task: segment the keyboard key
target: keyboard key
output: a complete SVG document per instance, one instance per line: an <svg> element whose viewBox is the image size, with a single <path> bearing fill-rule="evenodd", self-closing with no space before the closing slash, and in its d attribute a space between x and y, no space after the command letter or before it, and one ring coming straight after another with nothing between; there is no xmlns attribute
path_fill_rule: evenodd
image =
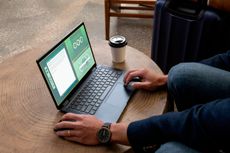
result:
<svg viewBox="0 0 230 153"><path fill-rule="evenodd" d="M94 107L91 105L89 105L85 111L85 112L89 113L87 112L91 112L89 111Z"/></svg>
<svg viewBox="0 0 230 153"><path fill-rule="evenodd" d="M110 90L111 90L112 86L108 86L102 95L101 94L100 100L104 100L104 99Z"/></svg>
<svg viewBox="0 0 230 153"><path fill-rule="evenodd" d="M95 114L97 110L105 98L116 82L116 81L120 76L123 73L112 69L102 68L104 67L99 67L95 72L90 79L88 83L85 87L79 94L78 98L72 101L75 103L70 106L72 109L76 109L79 111L91 114Z"/></svg>
<svg viewBox="0 0 230 153"><path fill-rule="evenodd" d="M90 105L94 106L96 103L97 102L92 102Z"/></svg>
<svg viewBox="0 0 230 153"><path fill-rule="evenodd" d="M83 107L81 109L82 112L86 112L85 111L87 107L88 106L83 105Z"/></svg>
<svg viewBox="0 0 230 153"><path fill-rule="evenodd" d="M92 109L89 113L92 115L94 115L96 112L97 111Z"/></svg>
<svg viewBox="0 0 230 153"><path fill-rule="evenodd" d="M99 108L96 106L95 106L91 109L96 110Z"/></svg>
<svg viewBox="0 0 230 153"><path fill-rule="evenodd" d="M101 104L103 101L102 100L98 100L97 103Z"/></svg>
<svg viewBox="0 0 230 153"><path fill-rule="evenodd" d="M78 105L77 108L77 110L81 110L82 106L83 105Z"/></svg>

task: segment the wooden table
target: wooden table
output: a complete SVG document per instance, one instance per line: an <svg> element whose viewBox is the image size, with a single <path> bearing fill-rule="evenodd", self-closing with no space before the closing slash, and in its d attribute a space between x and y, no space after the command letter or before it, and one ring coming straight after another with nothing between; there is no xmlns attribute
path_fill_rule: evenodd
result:
<svg viewBox="0 0 230 153"><path fill-rule="evenodd" d="M56 136L53 131L54 123L55 125L63 114L57 111L44 81L35 61L39 57L47 51L47 49L52 47L49 43L44 47L38 47L32 50L24 52L9 58L0 64L0 144L0 152L3 153L84 153L103 153L126 152L131 148L123 145L112 145L108 147L102 146L86 146L64 140ZM131 122L132 121L145 118L152 115L156 115L162 113L166 103L166 91L146 92L148 91L138 91L130 101L119 121ZM117 68L122 68L126 70L143 67L147 67L156 71L162 73L155 63L148 57L134 48L127 46L126 62L122 64L113 64L111 58L110 49L106 41L102 41L92 42L92 45L95 55L98 64L103 64L113 66Z"/></svg>

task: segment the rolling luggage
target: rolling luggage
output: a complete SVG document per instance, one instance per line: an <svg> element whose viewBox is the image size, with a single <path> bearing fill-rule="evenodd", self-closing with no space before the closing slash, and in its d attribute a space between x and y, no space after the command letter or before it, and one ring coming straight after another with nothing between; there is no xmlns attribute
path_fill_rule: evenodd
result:
<svg viewBox="0 0 230 153"><path fill-rule="evenodd" d="M230 48L230 17L226 13L215 10L206 6L207 2L204 0L158 0L156 4L155 11L155 15L153 27L153 37L152 46L151 57L162 70L164 73L168 73L169 69L173 66L180 62L197 61L207 58L218 53L224 52Z"/></svg>

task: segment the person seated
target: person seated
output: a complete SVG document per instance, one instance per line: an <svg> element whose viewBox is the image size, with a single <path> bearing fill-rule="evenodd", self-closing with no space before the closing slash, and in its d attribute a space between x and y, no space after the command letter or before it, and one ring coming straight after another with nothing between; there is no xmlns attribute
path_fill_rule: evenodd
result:
<svg viewBox="0 0 230 153"><path fill-rule="evenodd" d="M177 107L177 111L154 116L141 120L128 123L111 123L109 132L104 134L102 137L98 134L104 123L93 115L82 115L70 113L63 115L60 122L55 125L54 129L57 135L67 140L73 141L88 145L97 145L103 142L101 139L107 137L106 144L111 143L117 143L127 145L131 145L134 151L138 153L145 152L168 153L189 152L193 153L202 152L230 152L230 145L229 141L230 135L230 50L226 52L196 63L181 63L171 68L168 74L159 74L152 70L144 68L128 71L124 78L125 85L134 77L140 77L142 80L133 84L134 89L155 90L162 86L167 85L168 91L174 99ZM68 130L58 130L64 128Z"/></svg>

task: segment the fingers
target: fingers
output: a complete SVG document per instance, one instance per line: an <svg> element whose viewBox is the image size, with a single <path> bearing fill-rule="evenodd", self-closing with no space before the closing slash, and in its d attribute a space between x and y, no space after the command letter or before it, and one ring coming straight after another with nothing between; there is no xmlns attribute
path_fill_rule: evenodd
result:
<svg viewBox="0 0 230 153"><path fill-rule="evenodd" d="M81 131L73 130L65 130L61 131L58 131L57 130L56 135L70 141L81 142L81 139L82 135Z"/></svg>
<svg viewBox="0 0 230 153"><path fill-rule="evenodd" d="M60 131L56 131L56 134L61 137L79 137L81 135L80 131L74 130L64 130Z"/></svg>
<svg viewBox="0 0 230 153"><path fill-rule="evenodd" d="M124 79L124 83L127 84L130 80L131 82L132 78L137 77L143 77L143 70L132 70L130 71L125 75Z"/></svg>
<svg viewBox="0 0 230 153"><path fill-rule="evenodd" d="M80 142L81 140L81 138L77 137L64 137L64 139L71 141L73 141Z"/></svg>
<svg viewBox="0 0 230 153"><path fill-rule="evenodd" d="M142 71L136 71L129 73L129 74L126 79L125 81L127 81L124 83L128 83L130 81L135 77L142 77L143 76Z"/></svg>
<svg viewBox="0 0 230 153"><path fill-rule="evenodd" d="M77 121L82 120L82 115L81 114L68 113L64 115L63 115L61 119L61 121Z"/></svg>
<svg viewBox="0 0 230 153"><path fill-rule="evenodd" d="M134 84L132 85L134 89L144 89L151 90L150 87L150 82L134 82L136 83L132 83Z"/></svg>
<svg viewBox="0 0 230 153"><path fill-rule="evenodd" d="M57 123L54 128L55 133L59 136L71 141L74 141L85 144L98 144L98 139L97 141L96 134L97 132L103 124L103 121L99 120L94 116L90 115L86 115L80 114L82 115L77 114L69 113L63 116L61 122Z"/></svg>
<svg viewBox="0 0 230 153"><path fill-rule="evenodd" d="M124 77L124 83L128 82L126 81L128 76L129 76L129 74L135 71L138 71L136 70L131 70L127 72Z"/></svg>
<svg viewBox="0 0 230 153"><path fill-rule="evenodd" d="M75 128L77 123L76 122L68 121L63 121L58 123L54 126L54 130L67 129L74 129Z"/></svg>
<svg viewBox="0 0 230 153"><path fill-rule="evenodd" d="M63 130L61 131L57 131L56 134L61 137L68 137L72 136L71 130Z"/></svg>

